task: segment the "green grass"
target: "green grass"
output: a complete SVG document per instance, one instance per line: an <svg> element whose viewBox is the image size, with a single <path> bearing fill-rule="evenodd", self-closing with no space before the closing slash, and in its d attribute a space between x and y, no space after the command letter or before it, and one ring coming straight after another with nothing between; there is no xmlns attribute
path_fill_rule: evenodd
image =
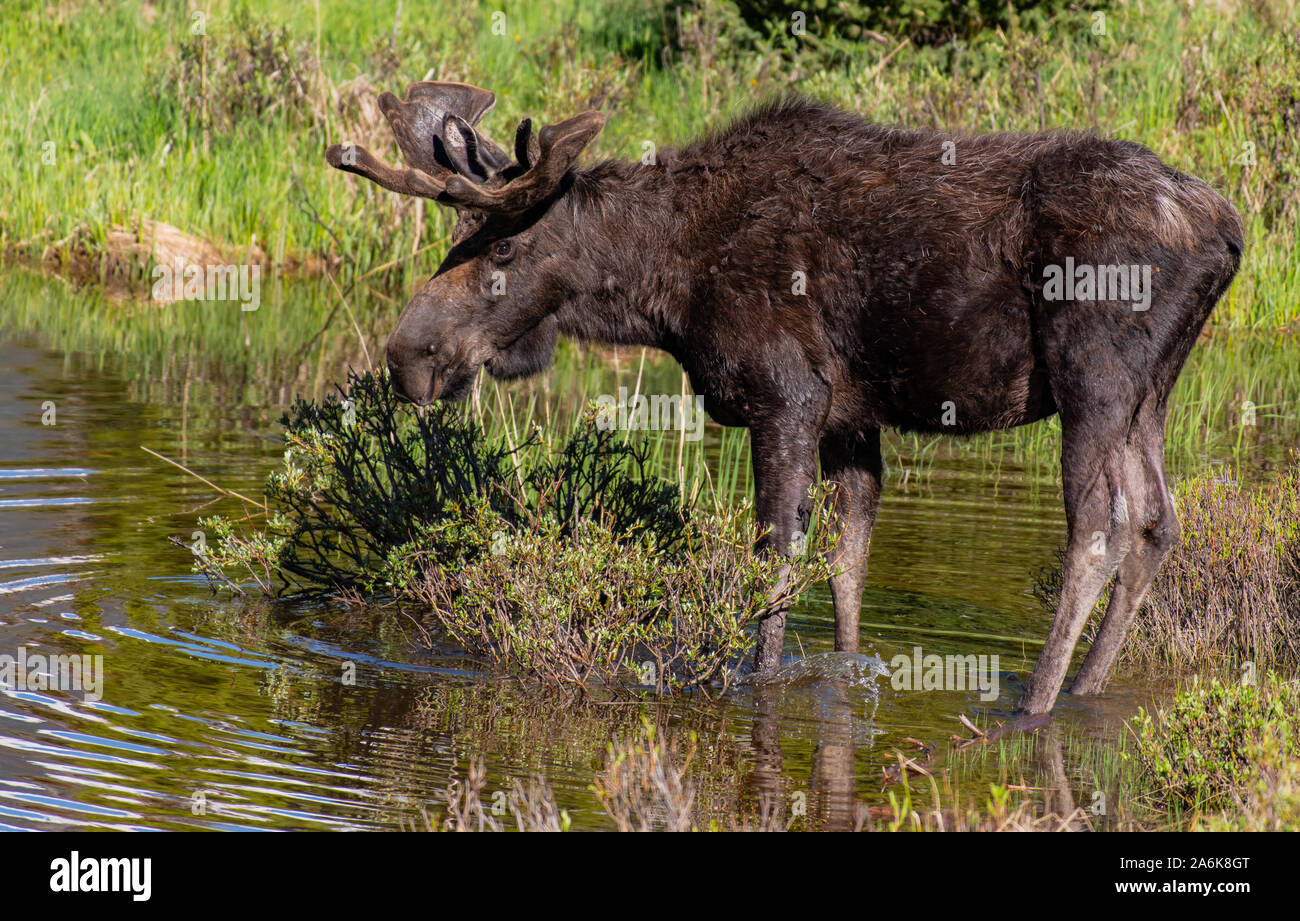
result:
<svg viewBox="0 0 1300 921"><path fill-rule="evenodd" d="M107 227L147 216L228 245L260 244L276 262L307 252L343 256L346 280L426 246L431 250L367 281L397 296L433 265L449 234L449 216L431 208L419 222L410 205L327 169L320 153L355 127L338 100L348 82L362 77L377 89L397 89L426 75L474 82L496 90L500 105L484 122L488 133L506 141L521 116L553 121L595 104L613 115L592 156L641 156L644 141L667 144L686 141L764 97L790 88L831 100L880 121L976 131L1084 126L1146 143L1172 163L1215 184L1233 199L1246 218L1250 247L1241 278L1214 318L1217 325L1271 329L1295 326L1300 298L1300 242L1295 233L1300 125L1290 113L1300 75L1294 18L1284 2L1254 4L1230 14L1172 2L1120 3L1108 12L1105 35L1095 35L1085 13L1060 16L1043 31L986 32L966 45L919 48L761 36L744 28L730 4L709 0L685 8L680 24L663 3L647 0L513 4L432 2L397 14L397 1L305 3L212 3L201 39L184 4L14 1L0 13L0 142L11 155L0 160L0 234L7 245L26 240L58 241L82 223L101 238ZM265 38L269 56L302 78L290 95L271 65L255 69L256 77L232 81L222 62L251 38ZM281 103L266 111L246 110L250 88ZM492 14L505 12L504 34L494 34ZM178 61L183 54L192 64L182 87ZM1255 166L1241 161L1248 142L1255 145Z"/></svg>

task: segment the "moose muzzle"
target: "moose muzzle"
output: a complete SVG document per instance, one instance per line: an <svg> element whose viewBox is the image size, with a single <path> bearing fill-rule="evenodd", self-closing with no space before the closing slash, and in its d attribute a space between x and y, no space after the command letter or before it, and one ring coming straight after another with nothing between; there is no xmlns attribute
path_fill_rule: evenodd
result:
<svg viewBox="0 0 1300 921"><path fill-rule="evenodd" d="M407 331L419 324L399 322L398 327L390 337L386 347L386 359L394 392L400 399L421 406L427 405L437 400L457 400L468 392L485 357L474 346L477 337L464 335L448 329Z"/></svg>

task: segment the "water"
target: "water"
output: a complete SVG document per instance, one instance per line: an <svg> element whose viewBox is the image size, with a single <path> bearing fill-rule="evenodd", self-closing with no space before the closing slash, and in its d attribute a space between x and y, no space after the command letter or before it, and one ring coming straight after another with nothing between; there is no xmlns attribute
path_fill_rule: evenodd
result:
<svg viewBox="0 0 1300 921"><path fill-rule="evenodd" d="M781 679L763 691L742 685L717 702L696 697L659 703L565 702L519 682L484 673L454 650L420 651L415 624L398 611L329 604L247 602L213 594L169 535L191 541L199 516L239 509L209 486L141 450L145 445L230 490L254 496L281 452L276 422L288 388L250 385L245 368L180 373L188 358L59 348L60 337L9 328L0 339L0 601L0 654L27 657L56 653L103 656L102 700L77 692L0 690L0 828L229 829L361 829L419 827L450 781L480 757L487 763L489 793L514 779L543 774L578 828L607 827L590 790L611 739L635 731L642 718L697 733L703 797L724 811L750 808L761 794L809 795L812 825L844 826L855 802L881 803L882 771L917 740L940 743L960 729L955 716L1008 718L1050 620L1030 591L1036 570L1051 563L1065 531L1052 463L998 464L963 456L895 457L872 548L861 656L833 653L833 618L825 589L793 613ZM926 654L998 654L1001 694L985 703L978 691L913 693L895 690L882 675L883 663L920 645ZM1114 733L1114 723L1163 692L1150 675L1122 678L1102 702L1063 701L1057 719L1087 732ZM346 663L356 663L355 684L345 683Z"/></svg>

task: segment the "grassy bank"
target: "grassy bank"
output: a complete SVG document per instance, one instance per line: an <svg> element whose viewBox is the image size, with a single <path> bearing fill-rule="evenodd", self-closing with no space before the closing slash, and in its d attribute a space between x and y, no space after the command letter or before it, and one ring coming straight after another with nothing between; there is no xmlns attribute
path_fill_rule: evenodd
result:
<svg viewBox="0 0 1300 921"><path fill-rule="evenodd" d="M349 291L353 282L392 294L426 273L447 242L449 216L337 175L320 158L327 142L347 139L394 152L373 95L423 77L469 81L497 90L500 104L484 123L489 134L506 139L523 115L550 122L595 105L613 115L592 156L642 156L645 143L681 143L768 95L795 89L858 110L875 120L974 131L1083 127L1145 143L1170 162L1222 188L1247 219L1249 249L1241 278L1215 316L1217 325L1276 329L1295 326L1300 295L1300 245L1294 232L1300 171L1300 48L1294 6L1287 0L1218 7L1170 2L1114 4L1100 23L1086 9L973 32L962 40L927 44L861 31L857 42L831 35L792 36L785 28L743 21L732 3L704 0L675 7L653 0L510 5L433 3L399 14L399 3L211 3L197 19L182 3L16 0L0 12L0 48L6 60L0 104L0 143L13 154L0 164L0 236L10 257L68 266L74 250L107 245L111 229L157 219L241 253L256 245L272 264L290 270L339 264Z"/></svg>

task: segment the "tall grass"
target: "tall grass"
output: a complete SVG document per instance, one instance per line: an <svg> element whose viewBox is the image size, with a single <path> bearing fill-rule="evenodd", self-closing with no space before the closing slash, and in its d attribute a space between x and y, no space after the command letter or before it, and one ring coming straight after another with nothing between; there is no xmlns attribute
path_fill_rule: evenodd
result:
<svg viewBox="0 0 1300 921"><path fill-rule="evenodd" d="M448 240L449 217L333 173L320 156L326 144L359 132L392 152L384 127L358 111L357 96L425 77L471 81L497 90L501 99L484 128L504 141L523 115L547 122L596 105L613 115L592 156L641 156L644 142L681 143L772 93L796 89L853 108L878 121L979 131L1082 126L1145 143L1178 167L1205 178L1229 194L1247 219L1250 246L1241 279L1213 318L1217 325L1271 329L1295 326L1300 295L1300 241L1294 231L1300 171L1300 122L1295 113L1300 57L1294 2L1271 0L1231 8L1166 2L1118 2L1107 13L1103 35L1085 13L1063 13L1041 31L986 32L966 43L921 47L755 33L724 0L671 5L661 0L568 0L528 4L436 1L413 8L393 0L299 3L282 0L207 3L202 37L186 3L13 0L0 13L0 53L5 61L0 98L0 142L11 155L0 161L0 236L5 244L57 242L81 224L101 236L109 226L148 216L233 246L257 242L277 264L306 252L343 257L349 280L393 262L367 282L392 294L427 273ZM255 44L258 66L247 73L231 71L232 57ZM263 111L250 106L249 96L280 100Z"/></svg>

